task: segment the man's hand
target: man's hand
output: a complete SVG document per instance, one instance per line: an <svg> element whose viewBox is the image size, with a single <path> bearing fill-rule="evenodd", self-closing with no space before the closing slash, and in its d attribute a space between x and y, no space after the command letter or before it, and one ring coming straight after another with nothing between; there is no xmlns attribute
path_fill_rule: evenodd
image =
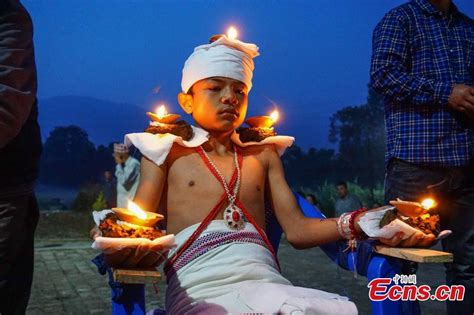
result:
<svg viewBox="0 0 474 315"><path fill-rule="evenodd" d="M124 159L122 155L118 154L115 153L114 155L115 163L118 164L122 164L124 163Z"/></svg>
<svg viewBox="0 0 474 315"><path fill-rule="evenodd" d="M453 88L452 92L448 99L448 105L456 111L464 113L470 117L474 117L474 88L467 85L461 84L456 84Z"/></svg>

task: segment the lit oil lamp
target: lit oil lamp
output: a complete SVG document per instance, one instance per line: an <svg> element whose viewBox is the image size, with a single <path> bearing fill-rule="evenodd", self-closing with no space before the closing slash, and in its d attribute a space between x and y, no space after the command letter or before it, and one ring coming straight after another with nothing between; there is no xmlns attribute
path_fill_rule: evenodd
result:
<svg viewBox="0 0 474 315"><path fill-rule="evenodd" d="M278 110L274 110L269 116L256 116L248 118L245 122L247 125L253 128L272 128L279 118L279 114Z"/></svg>
<svg viewBox="0 0 474 315"><path fill-rule="evenodd" d="M394 206L404 215L413 217L426 215L429 216L429 211L434 208L437 204L435 200L431 198L426 198L420 202L416 202L406 201L397 198L397 200L390 201L390 204Z"/></svg>
<svg viewBox="0 0 474 315"><path fill-rule="evenodd" d="M150 227L155 226L157 222L164 218L161 214L146 211L142 210L137 204L130 200L129 199L127 208L111 208L123 222L124 221L141 226Z"/></svg>
<svg viewBox="0 0 474 315"><path fill-rule="evenodd" d="M165 105L161 104L163 105L159 106L155 113L151 112L146 113L147 115L152 121L164 124L172 124L182 116L175 114L171 114L167 113L165 106Z"/></svg>
<svg viewBox="0 0 474 315"><path fill-rule="evenodd" d="M209 39L209 43L212 43L225 36L230 40L233 41L237 40L238 35L238 31L234 26L230 26L228 29L226 34L218 34L214 35Z"/></svg>
<svg viewBox="0 0 474 315"><path fill-rule="evenodd" d="M240 140L244 143L249 142L259 142L264 140L270 137L277 136L277 134L274 130L273 126L279 118L279 114L277 110L275 110L268 116L256 116L248 118L245 122L249 127L242 127L238 128L237 132L239 135Z"/></svg>
<svg viewBox="0 0 474 315"><path fill-rule="evenodd" d="M238 36L238 31L234 26L230 26L227 31L227 35L228 39L232 40L236 40Z"/></svg>
<svg viewBox="0 0 474 315"><path fill-rule="evenodd" d="M421 206L423 209L428 211L436 206L436 201L430 198L426 198L421 202Z"/></svg>

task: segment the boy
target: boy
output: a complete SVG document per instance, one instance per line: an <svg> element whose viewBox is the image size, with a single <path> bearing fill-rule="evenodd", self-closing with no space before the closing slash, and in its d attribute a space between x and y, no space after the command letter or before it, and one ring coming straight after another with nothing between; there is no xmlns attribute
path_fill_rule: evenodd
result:
<svg viewBox="0 0 474 315"><path fill-rule="evenodd" d="M256 46L222 36L210 44L197 47L183 68L182 91L178 96L178 101L185 112L192 115L196 125L208 132L208 138L199 146L190 148L174 143L163 164L158 165L151 161L156 159L141 143L133 142L143 153L140 183L134 201L145 210L159 209L165 215L167 234L176 234L177 250L170 253L165 268L168 285L166 303L167 312L173 314L205 312L215 314L251 312L280 313L303 312L348 314L357 313L355 305L344 297L322 291L295 287L280 275L278 263L265 234L265 199L270 203L288 241L296 248L307 248L334 241L350 234L348 224L350 218L360 234L356 216L345 214L345 220L331 219L324 220L304 218L286 181L281 161L274 145L236 146L232 140L233 131L241 125L245 118L253 68L253 58L259 54ZM391 245L430 245L432 237L421 239L422 232L402 242L400 237L382 241ZM141 255L128 258L128 264L139 264ZM150 254L143 259L150 261Z"/></svg>

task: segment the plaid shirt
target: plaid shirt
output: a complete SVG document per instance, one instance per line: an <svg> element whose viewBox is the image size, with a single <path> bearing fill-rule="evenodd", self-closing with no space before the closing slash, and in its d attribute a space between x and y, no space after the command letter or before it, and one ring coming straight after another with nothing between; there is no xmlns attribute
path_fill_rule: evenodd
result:
<svg viewBox="0 0 474 315"><path fill-rule="evenodd" d="M427 0L414 0L390 11L375 28L373 36L373 51L371 69L371 82L373 89L385 96L385 120L387 132L386 162L394 158L416 163L449 166L462 166L467 164L474 155L474 122L459 114L452 111L448 106L447 102L454 84L465 84L474 87L474 24L473 20L459 12L453 3L450 13L446 16L439 11Z"/></svg>

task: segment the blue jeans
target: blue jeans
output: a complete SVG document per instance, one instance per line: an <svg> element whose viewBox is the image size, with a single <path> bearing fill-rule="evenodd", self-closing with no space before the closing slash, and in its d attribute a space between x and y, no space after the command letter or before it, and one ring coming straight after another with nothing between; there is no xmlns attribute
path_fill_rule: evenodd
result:
<svg viewBox="0 0 474 315"><path fill-rule="evenodd" d="M437 211L440 216L441 230L448 229L453 232L450 236L442 240L443 250L453 253L454 262L445 264L446 270L446 285L464 285L465 289L464 301L447 301L447 308L448 314L454 314L458 315L474 313L474 161L468 167L446 167L422 165L410 163L393 158L388 165L385 182L385 201L393 200L398 197L405 200L418 201L428 196L432 196L438 203Z"/></svg>

